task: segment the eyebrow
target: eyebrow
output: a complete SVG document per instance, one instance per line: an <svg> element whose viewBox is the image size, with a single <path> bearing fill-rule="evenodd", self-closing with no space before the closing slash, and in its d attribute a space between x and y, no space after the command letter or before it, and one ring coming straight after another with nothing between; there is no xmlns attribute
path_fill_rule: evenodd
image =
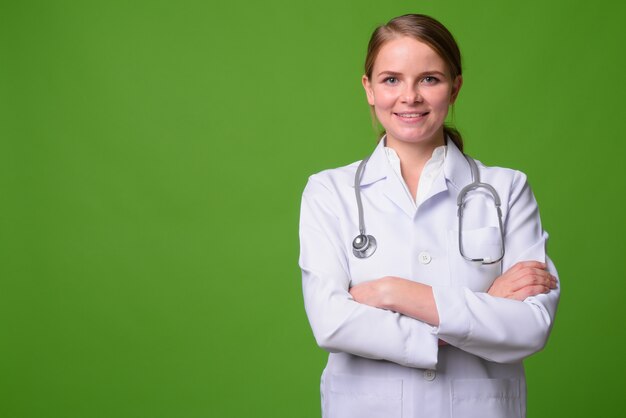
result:
<svg viewBox="0 0 626 418"><path fill-rule="evenodd" d="M391 71L381 71L377 76L385 75L394 76L398 76L402 75L402 73ZM430 71L424 71L419 75L434 74L438 74L444 77L446 76L443 72L436 70L432 70Z"/></svg>

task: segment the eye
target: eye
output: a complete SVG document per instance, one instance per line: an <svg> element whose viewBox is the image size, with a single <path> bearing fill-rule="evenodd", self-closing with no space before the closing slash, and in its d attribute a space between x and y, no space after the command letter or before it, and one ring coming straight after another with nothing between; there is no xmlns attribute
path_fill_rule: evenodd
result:
<svg viewBox="0 0 626 418"><path fill-rule="evenodd" d="M422 81L423 83L428 84L436 84L439 80L439 79L433 76L427 76L422 79Z"/></svg>
<svg viewBox="0 0 626 418"><path fill-rule="evenodd" d="M391 85L397 84L398 83L398 79L397 78L393 76L390 76L383 79L383 83Z"/></svg>

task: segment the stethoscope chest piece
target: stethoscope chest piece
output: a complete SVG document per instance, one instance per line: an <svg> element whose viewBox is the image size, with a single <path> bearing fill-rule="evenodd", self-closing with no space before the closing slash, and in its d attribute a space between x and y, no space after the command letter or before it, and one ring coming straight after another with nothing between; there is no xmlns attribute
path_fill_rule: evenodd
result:
<svg viewBox="0 0 626 418"><path fill-rule="evenodd" d="M376 239L371 235L367 235L361 234L354 238L352 243L353 251L354 256L361 259L370 257L377 249L377 244Z"/></svg>

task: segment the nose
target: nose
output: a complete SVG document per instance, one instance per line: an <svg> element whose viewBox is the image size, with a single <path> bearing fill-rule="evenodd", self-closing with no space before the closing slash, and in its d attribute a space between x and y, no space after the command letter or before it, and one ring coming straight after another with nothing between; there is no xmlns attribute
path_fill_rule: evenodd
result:
<svg viewBox="0 0 626 418"><path fill-rule="evenodd" d="M412 87L408 87L404 93L403 97L403 101L406 103L413 104L411 103L421 102L422 99L418 88Z"/></svg>

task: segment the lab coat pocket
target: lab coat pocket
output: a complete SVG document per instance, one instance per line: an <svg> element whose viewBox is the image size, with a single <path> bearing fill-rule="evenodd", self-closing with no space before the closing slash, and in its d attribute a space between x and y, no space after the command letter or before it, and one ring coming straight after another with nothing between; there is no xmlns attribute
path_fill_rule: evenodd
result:
<svg viewBox="0 0 626 418"><path fill-rule="evenodd" d="M522 405L520 393L520 379L459 379L452 381L451 402L452 418L470 418L474 417L479 418L522 418Z"/></svg>
<svg viewBox="0 0 626 418"><path fill-rule="evenodd" d="M327 408L323 418L402 418L402 379L373 378L371 377L340 374L330 374Z"/></svg>
<svg viewBox="0 0 626 418"><path fill-rule="evenodd" d="M468 288L473 291L480 292L486 292L493 282L501 273L501 262L490 264L468 261L461 256L459 248L459 235L458 230L449 230L448 235L448 251L451 283ZM484 227L476 229L462 230L462 237L464 254L471 258L488 258L495 259L499 258L502 248L500 232L499 227Z"/></svg>

